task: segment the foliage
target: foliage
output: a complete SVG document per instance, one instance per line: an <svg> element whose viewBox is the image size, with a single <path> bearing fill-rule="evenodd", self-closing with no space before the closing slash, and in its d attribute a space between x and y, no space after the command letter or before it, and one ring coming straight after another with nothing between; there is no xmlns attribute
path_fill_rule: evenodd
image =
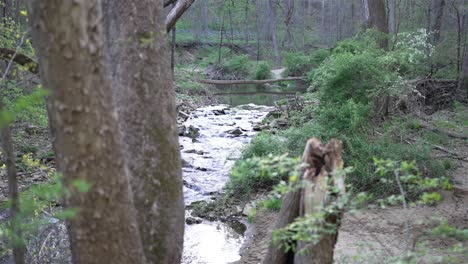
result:
<svg viewBox="0 0 468 264"><path fill-rule="evenodd" d="M372 196L362 192L355 194L349 191L338 199L336 199L336 191L331 181L327 182L327 196L330 197L329 202L325 205L316 205L313 213L304 216L296 219L285 227L274 231L273 236L273 243L281 247L287 252L297 252L296 246L300 242L314 244L318 243L324 235L331 234L336 234L338 226L328 221L330 216L338 214L346 209L349 213L358 213L360 209L368 207L376 207L384 208L388 205L394 205L401 204L406 210L408 207L408 199L407 195L408 191L412 189L423 190L422 194L414 200L417 202L432 205L440 201L440 194L436 191L440 189L451 189L452 185L448 179L443 177L430 179L424 177L417 169L415 162L397 162L390 160L374 159L376 169L375 173L380 177L382 182L386 184L390 182L398 188L400 193L399 195L392 195L381 199L373 200ZM448 226L446 222L441 224L430 232L434 235L454 235L466 240L466 230L461 230ZM347 169L335 171L333 177L343 177L352 172L352 168L345 168ZM295 189L287 186L282 193L295 191ZM428 201L427 197L431 197Z"/></svg>
<svg viewBox="0 0 468 264"><path fill-rule="evenodd" d="M23 155L21 164L25 166L24 170L28 175L34 172L38 172L47 174L51 181L46 183L39 184L31 186L21 193L19 200L19 211L15 218L0 224L0 238L5 239L9 242L9 247L16 245L27 245L35 236L42 226L49 224L53 219L44 215L52 213L50 216L61 220L75 217L79 208L71 208L60 210L53 210L52 208L59 204L61 200L66 198L73 192L85 193L89 191L92 186L83 180L74 180L68 187L64 184L62 175L55 173L55 171L41 164L39 160L34 160L30 154ZM10 199L6 204L2 205L3 208L9 208L13 205ZM16 231L21 229L21 237ZM3 174L5 169L4 165L1 169Z"/></svg>
<svg viewBox="0 0 468 264"><path fill-rule="evenodd" d="M266 156L270 154L277 155L287 151L285 144L285 139L284 138L269 134L270 133L261 132L252 140L250 145L243 151L242 155L242 159L246 159L256 157Z"/></svg>
<svg viewBox="0 0 468 264"><path fill-rule="evenodd" d="M357 103L363 103L367 104L373 101L373 99L384 94L395 94L401 91L394 85L399 83L400 77L394 72L388 71L385 64L380 60L371 52L364 52L356 54L349 52L341 52L332 55L318 68L309 75L309 79L313 84L313 88L319 91L319 97L322 102L342 103L352 99Z"/></svg>
<svg viewBox="0 0 468 264"><path fill-rule="evenodd" d="M253 78L255 80L263 80L270 79L271 77L271 67L269 63L264 61L259 61L261 62L258 62L257 66L256 66Z"/></svg>
<svg viewBox="0 0 468 264"><path fill-rule="evenodd" d="M295 77L303 76L309 71L310 71L313 65L313 64L310 57L304 53L300 52L284 52L283 55L283 63L286 68L285 72L284 73L285 76L297 76Z"/></svg>
<svg viewBox="0 0 468 264"><path fill-rule="evenodd" d="M232 74L238 76L248 76L252 64L250 58L246 55L236 55L226 60L222 63L222 67L226 70L228 74Z"/></svg>
<svg viewBox="0 0 468 264"><path fill-rule="evenodd" d="M280 210L282 205L282 201L281 197L273 196L275 197L270 197L262 202L262 204L263 208L264 208L271 211L278 211Z"/></svg>
<svg viewBox="0 0 468 264"><path fill-rule="evenodd" d="M231 172L230 180L227 186L230 194L236 196L248 196L254 191L262 189L266 190L270 189L281 181L286 180L293 174L298 163L298 159L286 157L288 155L277 156L269 155L263 158L255 157L238 161L236 165Z"/></svg>
<svg viewBox="0 0 468 264"><path fill-rule="evenodd" d="M29 94L17 87L13 86L8 86L4 93L4 98L5 110L0 113L0 126L13 122L17 120L32 123L32 124L45 127L48 123L47 114L47 110L45 104L45 98L49 92L39 87Z"/></svg>

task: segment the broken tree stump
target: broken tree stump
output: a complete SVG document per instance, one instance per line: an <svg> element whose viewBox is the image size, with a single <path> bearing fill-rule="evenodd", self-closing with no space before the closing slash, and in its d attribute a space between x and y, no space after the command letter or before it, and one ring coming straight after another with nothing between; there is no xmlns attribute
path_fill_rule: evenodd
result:
<svg viewBox="0 0 468 264"><path fill-rule="evenodd" d="M335 172L343 168L342 151L342 142L338 140L331 140L327 146L323 146L319 139L313 138L307 142L304 153L302 158L302 162L307 164L303 171L302 179L305 183L304 187L300 190L288 193L283 200L283 205L274 229L284 228L298 217L302 217L310 215L320 210L329 205L333 201L339 200L345 193L345 185L343 177L336 177ZM318 243L315 244L296 241L296 253L290 252L285 252L284 246L270 245L266 256L263 261L264 264L284 264L288 263L303 264L329 264L333 263L333 259L334 247L337 240L339 224L342 216L342 212L340 208L335 212L326 214L326 224L336 226L336 232L332 233L323 233ZM339 192L333 193L329 193L330 185Z"/></svg>

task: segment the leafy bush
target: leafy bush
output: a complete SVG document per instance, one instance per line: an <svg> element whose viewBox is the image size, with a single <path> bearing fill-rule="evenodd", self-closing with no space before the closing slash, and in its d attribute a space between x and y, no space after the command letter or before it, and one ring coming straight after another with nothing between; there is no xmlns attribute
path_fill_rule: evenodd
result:
<svg viewBox="0 0 468 264"><path fill-rule="evenodd" d="M240 76L247 76L251 67L251 61L248 55L236 55L238 56L234 56L231 58L226 60L223 64L224 69L229 73L232 74Z"/></svg>
<svg viewBox="0 0 468 264"><path fill-rule="evenodd" d="M326 49L319 49L311 54L310 57L311 64L315 67L319 66L322 62L326 60L330 55L330 51Z"/></svg>
<svg viewBox="0 0 468 264"><path fill-rule="evenodd" d="M283 53L283 62L286 68L285 72L283 74L286 76L303 76L308 72L310 71L313 65L313 64L310 57L302 52L287 52Z"/></svg>
<svg viewBox="0 0 468 264"><path fill-rule="evenodd" d="M246 159L255 157L259 157L266 156L270 154L274 154L275 155L280 154L286 151L285 143L285 139L271 134L261 132L252 140L250 145L243 151L242 155L242 159Z"/></svg>
<svg viewBox="0 0 468 264"><path fill-rule="evenodd" d="M313 83L313 87L319 91L319 96L322 101L337 103L343 103L352 98L357 103L369 103L377 96L383 93L389 94L391 89L394 89L394 85L400 78L396 73L388 71L385 65L371 53L366 52L355 54L348 52L331 55L317 70L316 68L309 77Z"/></svg>
<svg viewBox="0 0 468 264"><path fill-rule="evenodd" d="M263 208L264 208L271 211L278 211L281 209L282 203L282 199L278 197L271 197L271 198L264 200L262 203Z"/></svg>
<svg viewBox="0 0 468 264"><path fill-rule="evenodd" d="M270 190L275 185L283 180L287 180L294 172L299 160L294 158L290 158L286 155L278 156L269 155L262 158L256 157L238 161L232 171L231 174L230 180L227 186L230 194L239 197L250 195L252 192L260 190Z"/></svg>
<svg viewBox="0 0 468 264"><path fill-rule="evenodd" d="M270 79L271 77L271 67L267 62L263 61L262 61L258 63L254 74L254 80L263 80Z"/></svg>

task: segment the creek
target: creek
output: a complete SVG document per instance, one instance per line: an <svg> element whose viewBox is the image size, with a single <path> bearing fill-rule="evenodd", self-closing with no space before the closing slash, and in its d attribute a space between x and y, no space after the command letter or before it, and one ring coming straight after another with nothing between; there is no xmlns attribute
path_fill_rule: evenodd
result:
<svg viewBox="0 0 468 264"><path fill-rule="evenodd" d="M297 91L304 91L305 87L300 83L290 83L286 87L263 85L233 85L211 86L210 90L217 100L224 104L199 108L192 112L188 120L184 123L185 135L179 138L183 162L184 197L187 208L194 202L203 200L208 201L221 194L229 178L230 171L236 160L241 157L241 152L255 135L254 126L262 121L272 108L274 102L282 99L294 97ZM201 223L186 225L184 242L183 263L227 263L234 262L240 259L239 250L244 240L244 233L246 229L246 220L220 222L203 219ZM189 208L186 212L186 217L192 216Z"/></svg>

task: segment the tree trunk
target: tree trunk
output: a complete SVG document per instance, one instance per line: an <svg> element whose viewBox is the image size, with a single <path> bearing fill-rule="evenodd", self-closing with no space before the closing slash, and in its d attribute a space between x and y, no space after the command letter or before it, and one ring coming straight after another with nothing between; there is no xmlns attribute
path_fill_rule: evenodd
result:
<svg viewBox="0 0 468 264"><path fill-rule="evenodd" d="M342 149L341 141L333 140L324 148L319 140L314 138L307 142L301 162L309 165L304 170L301 179L312 184L306 185L302 190L288 193L283 200L283 205L280 211L278 219L274 229L284 228L298 217L303 216L313 213L319 208L326 205L334 199L340 199L341 196L345 194L345 187L344 178L340 177L333 177L332 182L329 178L333 176L333 171L343 167L343 162L341 157ZM285 252L284 247L271 244L262 263L267 264L285 264L289 263L302 264L329 264L333 263L333 259L334 247L337 240L338 230L334 233L323 233L320 241L315 245L299 242L297 246L297 253ZM339 226L342 213L341 210L337 213L328 215L326 219L327 224ZM330 181L339 192L336 198L330 197L327 191L327 186ZM304 249L303 253L298 251Z"/></svg>
<svg viewBox="0 0 468 264"><path fill-rule="evenodd" d="M276 7L274 1L275 0L269 0L268 3L269 10L269 14L270 18L269 19L271 34L273 47L275 55L275 62L277 66L281 66L281 58L278 45L277 31L276 26Z"/></svg>
<svg viewBox="0 0 468 264"><path fill-rule="evenodd" d="M255 20L256 38L257 38L256 41L257 47L256 56L256 60L259 61L260 59L260 32L258 23L259 19L259 14L260 16L259 9L259 5L258 0L255 0Z"/></svg>
<svg viewBox="0 0 468 264"><path fill-rule="evenodd" d="M388 21L387 19L384 0L367 0L368 4L369 16L368 24L369 28L374 28L386 35L381 37L380 43L379 44L381 48L386 49L388 48L388 40L387 36L388 32Z"/></svg>
<svg viewBox="0 0 468 264"><path fill-rule="evenodd" d="M389 18L388 17L389 23L389 32L393 34L397 33L396 32L396 0L388 0Z"/></svg>
<svg viewBox="0 0 468 264"><path fill-rule="evenodd" d="M110 56L115 59L116 68L113 73L112 88L119 118L119 126L123 136L125 160L129 168L134 201L138 214L138 222L146 259L151 263L179 263L181 258L184 228L184 210L180 153L176 125L175 96L170 68L170 53L165 30L162 0L146 0L131 1L125 0L112 0L107 3L112 11L106 18L111 27L119 30L109 34L108 45L110 49ZM179 1L174 9L179 5Z"/></svg>
<svg viewBox="0 0 468 264"><path fill-rule="evenodd" d="M171 67L172 77L174 80L175 72L175 66L176 62L175 61L176 43L176 27L175 25L172 29L171 34L172 39L171 40ZM173 4L173 8L175 5L176 4Z"/></svg>
<svg viewBox="0 0 468 264"><path fill-rule="evenodd" d="M102 14L98 0L79 1L63 0L30 0L28 4L33 39L38 55L43 86L48 88L51 94L48 100L49 119L52 132L58 172L64 175L65 183L72 191L64 203L67 208L79 208L78 215L68 222L73 264L106 263L145 263L127 172L123 157L119 130L112 100L111 85L105 65L104 46L104 37L101 24ZM92 185L91 191L81 194L73 188L73 183L78 180L83 180Z"/></svg>
<svg viewBox="0 0 468 264"><path fill-rule="evenodd" d="M284 24L285 22L286 32L286 42L288 47L291 47L293 43L293 37L292 30L291 25L292 27L292 22L294 11L294 0L285 0L286 2L285 17Z"/></svg>
<svg viewBox="0 0 468 264"><path fill-rule="evenodd" d="M9 124L1 124L3 125L0 130L0 134L2 146L3 154L3 161L6 166L7 171L9 199L11 203L10 209L11 215L11 219L13 226L14 235L21 239L22 239L22 231L17 222L17 216L19 212L19 191L18 187L17 174L15 164L15 159L13 143L10 129ZM17 243L22 243L13 238L13 258L15 264L25 264L25 257L26 249L24 245ZM4 109L3 99L0 99L0 111L1 113ZM3 79L1 86L3 85ZM2 90L5 88L2 86Z"/></svg>
<svg viewBox="0 0 468 264"><path fill-rule="evenodd" d="M244 26L245 34L244 32L245 38L245 44L248 44L249 40L249 7L249 0L246 0L245 3L245 18L244 16L245 22Z"/></svg>
<svg viewBox="0 0 468 264"><path fill-rule="evenodd" d="M443 17L445 6L446 5L445 0L438 0L436 10L436 16L434 24L432 30L434 33L434 44L435 44L439 43L441 34L442 25Z"/></svg>

